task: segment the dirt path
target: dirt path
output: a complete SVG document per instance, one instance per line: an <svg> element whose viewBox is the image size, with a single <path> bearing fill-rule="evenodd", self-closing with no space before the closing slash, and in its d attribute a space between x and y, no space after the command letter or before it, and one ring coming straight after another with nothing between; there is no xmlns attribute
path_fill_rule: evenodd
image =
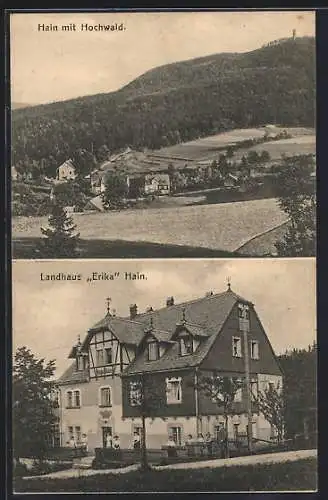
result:
<svg viewBox="0 0 328 500"><path fill-rule="evenodd" d="M211 468L248 465L262 464L295 461L301 459L313 457L317 457L317 450L300 450L296 451L282 452L256 455L250 456L236 457L228 459L217 459L205 461L188 463L181 463L173 465L163 466L153 467L158 470L173 469L196 469L209 467Z"/></svg>
<svg viewBox="0 0 328 500"><path fill-rule="evenodd" d="M228 459L217 459L205 461L188 463L182 463L163 466L154 466L153 470L182 469L197 469L209 467L212 468L249 465L295 461L306 458L317 457L317 450L313 449L314 450L303 450L284 452L266 454L240 457L236 457ZM24 479L48 478L59 479L63 479L75 477L90 476L102 474L122 474L130 472L139 468L139 464L135 464L124 468L107 470L79 469L72 469L51 473L46 475L25 477Z"/></svg>

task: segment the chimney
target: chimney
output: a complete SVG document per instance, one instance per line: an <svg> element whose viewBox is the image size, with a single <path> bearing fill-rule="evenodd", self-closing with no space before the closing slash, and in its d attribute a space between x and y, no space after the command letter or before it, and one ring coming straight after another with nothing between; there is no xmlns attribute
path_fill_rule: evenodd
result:
<svg viewBox="0 0 328 500"><path fill-rule="evenodd" d="M208 297L213 296L213 291L210 291L206 292L205 296Z"/></svg>
<svg viewBox="0 0 328 500"><path fill-rule="evenodd" d="M137 305L135 304L131 304L130 307L130 319L134 319L137 315L138 314L137 309Z"/></svg>
<svg viewBox="0 0 328 500"><path fill-rule="evenodd" d="M172 295L170 298L169 296L166 300L166 305L167 307L175 305L174 304L174 298Z"/></svg>

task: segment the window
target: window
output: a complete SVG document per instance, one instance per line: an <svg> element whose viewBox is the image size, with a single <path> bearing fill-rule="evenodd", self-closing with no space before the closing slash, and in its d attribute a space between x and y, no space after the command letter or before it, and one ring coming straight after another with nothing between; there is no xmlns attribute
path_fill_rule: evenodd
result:
<svg viewBox="0 0 328 500"><path fill-rule="evenodd" d="M79 390L75 390L74 393L74 407L80 407L81 405L80 396L80 392Z"/></svg>
<svg viewBox="0 0 328 500"><path fill-rule="evenodd" d="M223 438L225 434L225 429L224 424L222 421L221 425L216 425L214 428L214 436L216 441L221 441Z"/></svg>
<svg viewBox="0 0 328 500"><path fill-rule="evenodd" d="M68 429L68 434L69 440L74 439L74 430L73 426L69 426Z"/></svg>
<svg viewBox="0 0 328 500"><path fill-rule="evenodd" d="M269 383L268 381L268 389L269 391L273 391L275 389L275 385L274 382L270 381Z"/></svg>
<svg viewBox="0 0 328 500"><path fill-rule="evenodd" d="M180 446L181 444L181 427L175 426L173 426L169 428L169 438L171 437L175 443L176 445Z"/></svg>
<svg viewBox="0 0 328 500"><path fill-rule="evenodd" d="M238 439L239 431L239 425L240 425L239 423L235 423L234 425L233 423L234 429L234 437L236 441Z"/></svg>
<svg viewBox="0 0 328 500"><path fill-rule="evenodd" d="M248 306L243 304L239 304L238 309L238 314L239 318L249 320L249 308Z"/></svg>
<svg viewBox="0 0 328 500"><path fill-rule="evenodd" d="M239 337L233 337L232 340L232 353L233 357L242 357L241 346L241 338Z"/></svg>
<svg viewBox="0 0 328 500"><path fill-rule="evenodd" d="M142 397L141 396L141 387L139 382L130 382L129 389L129 396L130 406L140 406L141 404Z"/></svg>
<svg viewBox="0 0 328 500"><path fill-rule="evenodd" d="M254 340L252 340L250 344L251 350L251 358L257 360L259 359L259 345L258 341Z"/></svg>
<svg viewBox="0 0 328 500"><path fill-rule="evenodd" d="M182 399L181 380L181 378L169 378L171 379L166 379L166 383L167 403L170 404L181 403Z"/></svg>
<svg viewBox="0 0 328 500"><path fill-rule="evenodd" d="M67 391L67 406L68 408L72 408L73 404L73 395L72 391Z"/></svg>
<svg viewBox="0 0 328 500"><path fill-rule="evenodd" d="M103 407L107 407L111 406L111 391L110 387L103 387L101 388L100 389L100 401L99 405Z"/></svg>
<svg viewBox="0 0 328 500"><path fill-rule="evenodd" d="M113 363L112 348L106 348L105 351L105 362L106 366L107 364L111 364Z"/></svg>
<svg viewBox="0 0 328 500"><path fill-rule="evenodd" d="M103 349L97 349L96 352L96 360L97 366L103 366L104 364L104 353Z"/></svg>
<svg viewBox="0 0 328 500"><path fill-rule="evenodd" d="M86 360L84 356L79 355L77 358L77 370L80 371L84 370L86 365Z"/></svg>
<svg viewBox="0 0 328 500"><path fill-rule="evenodd" d="M189 337L182 337L180 340L180 352L181 356L188 355L193 353L193 340L191 336L187 336Z"/></svg>
<svg viewBox="0 0 328 500"><path fill-rule="evenodd" d="M158 359L159 355L159 347L157 342L152 342L148 343L148 361L153 361Z"/></svg>

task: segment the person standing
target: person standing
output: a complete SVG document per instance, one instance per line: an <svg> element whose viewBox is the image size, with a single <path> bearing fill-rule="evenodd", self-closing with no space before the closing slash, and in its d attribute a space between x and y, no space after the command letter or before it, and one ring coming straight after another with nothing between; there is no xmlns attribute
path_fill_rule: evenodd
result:
<svg viewBox="0 0 328 500"><path fill-rule="evenodd" d="M190 456L194 456L194 445L193 438L191 434L189 434L185 442L186 447L187 451L187 455Z"/></svg>
<svg viewBox="0 0 328 500"><path fill-rule="evenodd" d="M81 440L82 450L85 455L88 453L88 441L87 436L84 432L84 434L82 434Z"/></svg>
<svg viewBox="0 0 328 500"><path fill-rule="evenodd" d="M110 433L107 433L105 441L106 448L112 448L112 437Z"/></svg>
<svg viewBox="0 0 328 500"><path fill-rule="evenodd" d="M114 435L113 442L113 448L116 450L120 450L120 440L118 435Z"/></svg>
<svg viewBox="0 0 328 500"><path fill-rule="evenodd" d="M221 458L225 458L226 454L226 445L227 447L226 438L226 433L223 424L220 424L220 426L217 434L217 438L220 451L220 454Z"/></svg>
<svg viewBox="0 0 328 500"><path fill-rule="evenodd" d="M133 448L136 449L140 449L141 447L141 441L139 433L136 431L134 432L133 441Z"/></svg>
<svg viewBox="0 0 328 500"><path fill-rule="evenodd" d="M210 433L208 432L205 437L205 443L207 451L207 455L210 457L212 457L213 453L213 441Z"/></svg>
<svg viewBox="0 0 328 500"><path fill-rule="evenodd" d="M204 453L205 443L204 437L202 433L199 433L197 439L198 448L199 452L199 453L202 457Z"/></svg>
<svg viewBox="0 0 328 500"><path fill-rule="evenodd" d="M69 443L69 445L73 452L73 456L75 457L77 455L76 444L75 438L73 434L70 438Z"/></svg>
<svg viewBox="0 0 328 500"><path fill-rule="evenodd" d="M169 436L169 438L167 444L166 443L167 449L168 457L176 457L177 455L176 444L172 436Z"/></svg>

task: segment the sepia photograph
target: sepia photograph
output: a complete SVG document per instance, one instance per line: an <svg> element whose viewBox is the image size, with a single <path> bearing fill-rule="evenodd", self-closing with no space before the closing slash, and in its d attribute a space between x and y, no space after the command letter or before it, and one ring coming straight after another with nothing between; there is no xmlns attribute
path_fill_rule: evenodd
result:
<svg viewBox="0 0 328 500"><path fill-rule="evenodd" d="M15 259L113 258L316 257L316 140L315 117L316 82L315 39L315 10L246 11L178 12L130 12L10 13L11 166L12 216L12 252Z"/></svg>
<svg viewBox="0 0 328 500"><path fill-rule="evenodd" d="M15 260L13 264L13 478L15 493L85 492L182 492L317 491L317 360L315 259L277 259L232 259L56 260Z"/></svg>

